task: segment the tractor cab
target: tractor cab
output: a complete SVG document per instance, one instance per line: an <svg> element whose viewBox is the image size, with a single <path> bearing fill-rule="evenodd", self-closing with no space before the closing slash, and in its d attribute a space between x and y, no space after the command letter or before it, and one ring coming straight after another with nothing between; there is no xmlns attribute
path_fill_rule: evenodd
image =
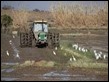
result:
<svg viewBox="0 0 109 82"><path fill-rule="evenodd" d="M42 21L44 20L40 21L34 21L32 30L34 34L35 38L38 43L46 43L47 41L47 40L48 26L47 21Z"/></svg>
<svg viewBox="0 0 109 82"><path fill-rule="evenodd" d="M48 32L48 26L47 21L34 21L33 26L33 32L37 32L40 31L44 32Z"/></svg>

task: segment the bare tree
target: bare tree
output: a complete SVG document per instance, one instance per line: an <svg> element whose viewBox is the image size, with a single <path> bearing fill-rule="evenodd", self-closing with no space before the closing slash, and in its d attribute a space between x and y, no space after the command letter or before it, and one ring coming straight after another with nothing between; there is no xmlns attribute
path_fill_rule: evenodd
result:
<svg viewBox="0 0 109 82"><path fill-rule="evenodd" d="M12 9L10 10L14 9L14 7L7 5L5 5L1 8L5 10L9 10Z"/></svg>

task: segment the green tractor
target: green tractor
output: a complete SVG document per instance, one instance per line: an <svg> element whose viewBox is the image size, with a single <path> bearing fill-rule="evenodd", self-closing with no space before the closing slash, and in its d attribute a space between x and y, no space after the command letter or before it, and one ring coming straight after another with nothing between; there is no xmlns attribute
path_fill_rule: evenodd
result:
<svg viewBox="0 0 109 82"><path fill-rule="evenodd" d="M35 45L36 46L38 46L43 45L48 46L52 48L55 47L59 47L59 41L60 37L59 39L59 33L53 33L48 31L48 25L47 21L42 21L44 20L40 21L34 21L32 25L32 26L28 32L21 32L20 35L20 46L23 47L31 47Z"/></svg>

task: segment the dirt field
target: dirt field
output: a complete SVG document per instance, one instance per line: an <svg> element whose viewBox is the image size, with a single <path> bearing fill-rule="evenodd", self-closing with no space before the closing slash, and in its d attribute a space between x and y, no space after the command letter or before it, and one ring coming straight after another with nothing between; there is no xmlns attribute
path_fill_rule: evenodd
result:
<svg viewBox="0 0 109 82"><path fill-rule="evenodd" d="M29 48L20 48L19 43L19 36L15 36L15 38L12 37L12 35L1 34L1 80L12 81L10 80L21 81L49 81L47 80L52 81L54 80L59 81L90 81L108 81L108 68L83 68L75 67L71 68L66 66L66 62L70 59L69 58L65 58L65 56L63 56L61 52L57 51L56 50L57 55L53 55L53 50L55 49L51 49L47 47L45 48L39 48L35 47ZM61 40L67 40L72 43L78 43L81 45L83 45L90 49L97 49L102 51L103 52L108 54L108 35L107 30L106 30L98 32L98 31L92 31L99 34L100 35L90 35L89 37L86 35L61 35ZM25 62L25 61L29 61L33 60L36 62L43 60L50 61L54 61L59 63L60 64L59 66L49 67L30 66L20 67L16 67L17 64L21 64ZM15 56L16 52L15 50L17 50L19 54L20 58L16 58ZM9 42L11 39L14 46L14 49L9 43ZM6 50L8 50L9 54L9 56L6 55ZM67 31L66 34L68 34Z"/></svg>

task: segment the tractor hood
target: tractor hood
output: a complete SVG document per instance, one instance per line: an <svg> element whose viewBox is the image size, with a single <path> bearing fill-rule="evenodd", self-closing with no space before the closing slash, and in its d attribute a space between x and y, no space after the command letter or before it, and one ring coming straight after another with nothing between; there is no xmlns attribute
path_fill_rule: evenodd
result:
<svg viewBox="0 0 109 82"><path fill-rule="evenodd" d="M38 39L41 40L46 40L47 38L46 33L44 32L40 32L38 35Z"/></svg>

